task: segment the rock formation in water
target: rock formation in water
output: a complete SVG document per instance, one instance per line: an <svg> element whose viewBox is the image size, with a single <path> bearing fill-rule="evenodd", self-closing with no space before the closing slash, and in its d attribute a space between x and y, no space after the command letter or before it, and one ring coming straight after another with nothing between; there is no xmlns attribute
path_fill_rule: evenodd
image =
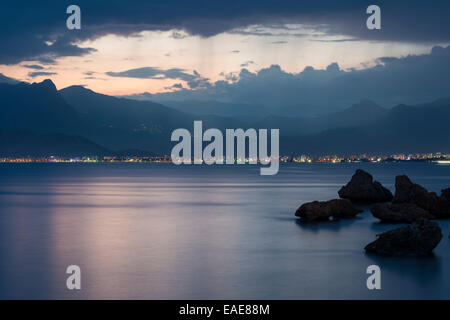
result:
<svg viewBox="0 0 450 320"><path fill-rule="evenodd" d="M376 240L365 247L366 252L382 255L396 256L415 255L419 256L430 254L442 239L442 233L438 224L425 219L421 219L406 226L391 230L378 235Z"/></svg>
<svg viewBox="0 0 450 320"><path fill-rule="evenodd" d="M333 200L318 202L320 201L315 201L303 204L298 209L295 214L298 217L302 218L302 220L311 222L314 221L320 221L329 220L330 216L335 219L346 218L352 218L363 211L354 206L349 200L345 199L333 199Z"/></svg>
<svg viewBox="0 0 450 320"><path fill-rule="evenodd" d="M441 197L447 199L445 200L450 200L450 188L445 189L441 190Z"/></svg>
<svg viewBox="0 0 450 320"><path fill-rule="evenodd" d="M393 201L394 204L405 203L412 203L427 211L435 218L439 219L450 218L450 205L449 188L442 190L442 194L440 197L434 192L429 192L423 187L414 183L405 175L401 175L396 177L395 185L396 189Z"/></svg>
<svg viewBox="0 0 450 320"><path fill-rule="evenodd" d="M346 185L341 188L338 192L339 196L344 199L348 199L353 202L370 203L374 203L387 202L392 200L393 196L391 191L384 187L377 181L373 181L373 177L368 173L358 168L355 173L352 177L350 182Z"/></svg>
<svg viewBox="0 0 450 320"><path fill-rule="evenodd" d="M379 219L383 222L405 222L409 223L418 220L422 218L431 219L435 218L429 212L412 203L395 203L391 205L384 203L375 204L371 209L373 216Z"/></svg>

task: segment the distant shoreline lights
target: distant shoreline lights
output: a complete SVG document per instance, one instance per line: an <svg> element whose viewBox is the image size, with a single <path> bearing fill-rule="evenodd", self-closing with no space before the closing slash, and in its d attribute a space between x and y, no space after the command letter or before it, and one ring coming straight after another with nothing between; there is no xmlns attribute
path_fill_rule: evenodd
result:
<svg viewBox="0 0 450 320"><path fill-rule="evenodd" d="M210 128L203 132L203 126L202 121L194 121L193 140L191 134L187 129L181 128L172 131L171 140L179 142L172 148L171 157L173 163L177 165L184 164L200 164L204 163L209 165L214 164L259 164L267 166L260 168L260 175L274 175L278 173L279 167L279 129L270 129L270 148L271 156L268 155L268 144L267 129L261 129L257 130L252 128L246 130L240 129L226 129L225 138L225 158L224 155L224 138L221 130L214 128ZM211 142L203 148L203 142ZM248 156L246 159L246 150L248 150ZM193 145L193 158L192 155L192 143ZM245 142L249 140L248 146Z"/></svg>

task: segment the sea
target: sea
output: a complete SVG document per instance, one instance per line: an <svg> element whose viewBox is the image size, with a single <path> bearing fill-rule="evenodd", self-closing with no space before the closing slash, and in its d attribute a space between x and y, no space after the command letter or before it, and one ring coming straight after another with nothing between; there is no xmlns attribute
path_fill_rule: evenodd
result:
<svg viewBox="0 0 450 320"><path fill-rule="evenodd" d="M297 208L305 202L338 198L337 192L358 168L366 170L393 192L396 175L407 174L412 180L435 192L450 186L450 166L423 162L388 163L282 164L276 176L261 176L257 165L176 165L164 163L0 163L0 299L450 299L450 220L438 220L444 236L432 255L427 257L382 257L366 254L363 248L380 233L404 225L381 223L370 214L370 206L361 206L364 212L354 219L310 224L299 221L294 215ZM369 290L367 286L367 268L372 265L380 266L381 289ZM81 290L67 289L68 265L80 267Z"/></svg>

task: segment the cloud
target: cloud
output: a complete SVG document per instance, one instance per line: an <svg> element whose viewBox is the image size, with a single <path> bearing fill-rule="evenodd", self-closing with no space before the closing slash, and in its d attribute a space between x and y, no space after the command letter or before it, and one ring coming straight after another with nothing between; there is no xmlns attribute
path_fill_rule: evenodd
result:
<svg viewBox="0 0 450 320"><path fill-rule="evenodd" d="M255 64L255 62L251 60L247 61L241 64L240 67L243 68L247 67L252 64Z"/></svg>
<svg viewBox="0 0 450 320"><path fill-rule="evenodd" d="M107 72L106 75L113 77L123 77L145 79L156 79L160 80L167 79L178 79L186 81L196 80L199 76L194 70L194 74L190 74L186 72L186 70L178 68L166 69L166 70L155 67L143 67L141 68L132 69L120 72Z"/></svg>
<svg viewBox="0 0 450 320"><path fill-rule="evenodd" d="M171 36L172 38L177 39L183 39L187 37L188 35L175 31L174 31Z"/></svg>
<svg viewBox="0 0 450 320"><path fill-rule="evenodd" d="M194 69L192 73L188 73L185 69L175 68L167 69L163 69L156 67L144 67L140 68L132 69L120 72L106 72L106 75L113 77L124 77L128 78L149 79L161 80L170 79L174 79L181 80L185 81L190 88L201 88L209 86L208 78L204 78L196 71Z"/></svg>
<svg viewBox="0 0 450 320"><path fill-rule="evenodd" d="M21 26L18 31L18 35L5 34L0 30L0 36L2 40L2 46L0 46L0 63L5 64L15 64L24 61L37 61L43 64L56 64L55 60L60 57L75 56L81 56L96 51L92 48L82 48L75 44L76 39L72 39L71 36L54 35L51 33L36 34L31 33L37 28L30 26L31 30L24 32L21 36L20 32ZM59 28L59 30L55 29L55 33L65 33L64 29ZM0 13L0 28L2 23ZM3 12L8 10L1 10Z"/></svg>
<svg viewBox="0 0 450 320"><path fill-rule="evenodd" d="M138 32L146 30L179 30L184 33L204 37L241 30L253 25L283 26L289 24L309 25L328 35L345 35L349 37L368 40L444 43L450 42L450 2L446 0L435 0L431 5L426 0L407 0L385 1L380 4L382 17L382 30L368 30L365 25L367 2L356 0L337 1L333 0L311 1L286 0L281 3L277 0L244 1L239 0L219 1L196 1L172 0L158 1L136 0L131 3L124 1L114 1L107 4L101 1L83 0L76 1L81 8L82 20L82 30L68 30L65 25L67 2L46 0L40 1L6 0L2 2L4 9L0 11L0 37L2 41L0 48L0 64L13 64L23 61L51 61L64 56L79 56L94 52L92 48L79 47L80 41L97 38L107 34L113 34L125 36L135 36Z"/></svg>
<svg viewBox="0 0 450 320"><path fill-rule="evenodd" d="M347 42L353 42L362 41L359 39L351 38L348 38L344 39L309 39L309 41L316 42L332 43Z"/></svg>
<svg viewBox="0 0 450 320"><path fill-rule="evenodd" d="M278 108L292 107L313 109L319 113L327 110L344 108L364 98L369 98L387 107L400 103L420 103L449 95L450 81L448 74L450 67L450 46L446 47L435 46L429 54L417 55L409 55L401 58L387 57L378 59L376 66L360 70L342 70L337 63L330 64L326 69L320 70L309 67L298 73L291 73L283 71L278 65L273 65L255 72L251 72L244 68L240 72L236 81L230 82L222 80L196 90L183 89L176 92L156 94L152 97L155 101L174 100L212 100L225 102L267 106L273 107L275 113Z"/></svg>
<svg viewBox="0 0 450 320"><path fill-rule="evenodd" d="M183 89L183 85L180 83L175 83L177 84L173 84L172 86L165 87L166 90L174 90Z"/></svg>
<svg viewBox="0 0 450 320"><path fill-rule="evenodd" d="M219 75L225 78L225 80L232 82L239 80L239 74L236 72L232 72L224 73L226 72L221 72Z"/></svg>
<svg viewBox="0 0 450 320"><path fill-rule="evenodd" d="M83 79L94 80L98 80L107 81L107 79L93 76L86 76L88 77L84 77Z"/></svg>
<svg viewBox="0 0 450 320"><path fill-rule="evenodd" d="M46 72L41 71L37 72L32 72L28 73L28 76L31 77L48 76L55 75L58 73L52 72Z"/></svg>
<svg viewBox="0 0 450 320"><path fill-rule="evenodd" d="M36 70L43 70L44 68L43 66L37 65L33 64L35 65L23 65L23 67Z"/></svg>

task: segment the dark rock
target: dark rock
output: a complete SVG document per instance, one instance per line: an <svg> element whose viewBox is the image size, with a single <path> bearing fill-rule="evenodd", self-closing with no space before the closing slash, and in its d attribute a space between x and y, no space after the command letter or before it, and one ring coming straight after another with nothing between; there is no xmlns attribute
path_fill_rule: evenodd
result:
<svg viewBox="0 0 450 320"><path fill-rule="evenodd" d="M335 199L333 200L325 201L321 202L317 201L306 203L300 206L300 208L296 211L295 215L301 218L306 221L318 221L329 220L330 216L336 219L345 218L352 218L363 211L354 206L349 200L343 199Z"/></svg>
<svg viewBox="0 0 450 320"><path fill-rule="evenodd" d="M450 188L445 189L441 190L441 197L445 199L450 201Z"/></svg>
<svg viewBox="0 0 450 320"><path fill-rule="evenodd" d="M449 219L450 217L450 200L443 197L440 197L438 200L438 204L436 209L434 212L434 213L438 219Z"/></svg>
<svg viewBox="0 0 450 320"><path fill-rule="evenodd" d="M416 205L411 203L395 203L391 205L383 203L374 205L371 209L373 216L379 219L384 222L405 222L409 223L417 220L421 218L431 219L435 218L432 214Z"/></svg>
<svg viewBox="0 0 450 320"><path fill-rule="evenodd" d="M393 203L413 203L432 214L434 217L439 219L450 218L450 208L449 189L442 190L442 194L439 198L436 193L427 191L424 187L414 183L405 175L401 175L396 177L395 185L396 189Z"/></svg>
<svg viewBox="0 0 450 320"><path fill-rule="evenodd" d="M373 181L373 177L368 173L358 168L355 173L352 177L350 182L346 185L341 188L338 193L341 198L348 199L354 202L375 203L386 202L391 201L393 197L392 193L388 189L384 187L377 181Z"/></svg>
<svg viewBox="0 0 450 320"><path fill-rule="evenodd" d="M366 252L382 255L398 256L411 255L427 255L431 253L434 248L438 245L442 238L442 233L438 224L425 219L421 219L412 223L407 226L391 230L378 235L376 240L365 247Z"/></svg>
<svg viewBox="0 0 450 320"><path fill-rule="evenodd" d="M437 204L438 196L434 192L429 192L423 187L419 185L414 183L405 175L401 175L396 177L395 186L395 195L393 199L393 203L413 203L426 210L431 211L435 208Z"/></svg>

